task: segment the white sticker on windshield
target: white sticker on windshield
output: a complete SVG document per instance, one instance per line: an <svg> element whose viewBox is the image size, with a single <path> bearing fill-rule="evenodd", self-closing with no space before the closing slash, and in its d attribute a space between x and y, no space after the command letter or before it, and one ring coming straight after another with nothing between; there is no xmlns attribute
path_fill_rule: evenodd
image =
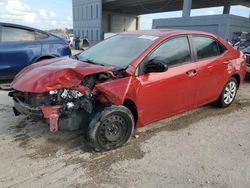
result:
<svg viewBox="0 0 250 188"><path fill-rule="evenodd" d="M159 37L147 35L143 35L137 38L152 40L155 40L159 38Z"/></svg>

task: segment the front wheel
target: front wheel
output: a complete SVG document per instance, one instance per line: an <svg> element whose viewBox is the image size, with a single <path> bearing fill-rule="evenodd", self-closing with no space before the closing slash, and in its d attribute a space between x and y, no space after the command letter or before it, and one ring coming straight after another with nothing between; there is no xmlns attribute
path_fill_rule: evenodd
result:
<svg viewBox="0 0 250 188"><path fill-rule="evenodd" d="M130 139L133 133L134 129L134 124L135 124L133 115L132 114L126 107L120 106L109 106L111 107L106 107L101 111L96 113L92 119L89 125L87 137L88 137L88 141L91 147L96 151L107 151L115 149L122 146L127 143Z"/></svg>
<svg viewBox="0 0 250 188"><path fill-rule="evenodd" d="M233 77L229 79L224 88L222 92L218 101L217 102L219 107L225 108L231 105L233 102L236 96L238 87L238 83L236 79Z"/></svg>

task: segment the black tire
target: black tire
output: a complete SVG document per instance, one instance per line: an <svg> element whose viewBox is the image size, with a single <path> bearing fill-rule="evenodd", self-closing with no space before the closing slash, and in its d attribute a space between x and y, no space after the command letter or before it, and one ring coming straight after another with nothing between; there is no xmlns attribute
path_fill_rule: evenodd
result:
<svg viewBox="0 0 250 188"><path fill-rule="evenodd" d="M47 57L43 57L36 60L35 61L34 63L36 63L40 62L44 60L47 60L55 58L56 57L49 56L45 56Z"/></svg>
<svg viewBox="0 0 250 188"><path fill-rule="evenodd" d="M91 148L98 152L109 151L120 147L127 143L130 140L133 133L135 124L133 115L126 107L122 106L110 106L104 108L100 111L94 114L89 125L87 135L87 139Z"/></svg>
<svg viewBox="0 0 250 188"><path fill-rule="evenodd" d="M236 79L237 78L231 77L225 85L223 90L217 102L216 103L218 107L225 108L230 106L234 101L237 94L237 92L239 84ZM230 100L227 101L225 97L226 94L227 96L228 90L230 88L228 88L230 84L234 85L235 86L235 90L234 92L230 91L230 93L228 97L230 96Z"/></svg>

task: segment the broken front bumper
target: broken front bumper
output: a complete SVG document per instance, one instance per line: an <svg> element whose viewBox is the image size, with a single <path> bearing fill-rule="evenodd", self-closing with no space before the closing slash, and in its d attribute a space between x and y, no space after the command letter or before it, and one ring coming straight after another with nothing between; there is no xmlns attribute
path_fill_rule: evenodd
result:
<svg viewBox="0 0 250 188"><path fill-rule="evenodd" d="M29 116L38 117L43 117L43 114L41 109L39 108L34 108L30 107L21 101L19 98L15 97L13 99L14 101L14 105L13 110L16 116L22 114Z"/></svg>
<svg viewBox="0 0 250 188"><path fill-rule="evenodd" d="M32 107L29 106L24 103L17 97L13 97L14 103L13 111L16 116L22 114L29 116L35 117L39 117L44 118L47 120L48 120L50 127L50 131L53 132L57 132L58 130L58 124L59 118L61 114L60 111L61 107L60 105L50 106Z"/></svg>

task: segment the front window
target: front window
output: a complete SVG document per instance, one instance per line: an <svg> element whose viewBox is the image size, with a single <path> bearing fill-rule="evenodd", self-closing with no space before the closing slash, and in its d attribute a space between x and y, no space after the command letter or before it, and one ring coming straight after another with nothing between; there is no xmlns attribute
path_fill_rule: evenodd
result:
<svg viewBox="0 0 250 188"><path fill-rule="evenodd" d="M112 66L116 68L120 68L123 69L127 67L145 50L152 44L156 41L158 37L142 35L138 35L120 34L122 35L117 35L106 40L102 42L101 42L85 51L78 56L78 60L85 61L106 66Z"/></svg>
<svg viewBox="0 0 250 188"><path fill-rule="evenodd" d="M165 42L158 47L154 52L149 55L148 59L151 60L153 59L162 61L170 67L170 66L174 66L186 63L191 62L191 53L189 45L188 38L185 36L181 37L178 37L170 39Z"/></svg>
<svg viewBox="0 0 250 188"><path fill-rule="evenodd" d="M2 27L2 37L1 37L3 42L11 42L28 41L34 41L35 39L34 32L32 31L27 30L23 29L16 28L12 27L4 27L6 26Z"/></svg>

